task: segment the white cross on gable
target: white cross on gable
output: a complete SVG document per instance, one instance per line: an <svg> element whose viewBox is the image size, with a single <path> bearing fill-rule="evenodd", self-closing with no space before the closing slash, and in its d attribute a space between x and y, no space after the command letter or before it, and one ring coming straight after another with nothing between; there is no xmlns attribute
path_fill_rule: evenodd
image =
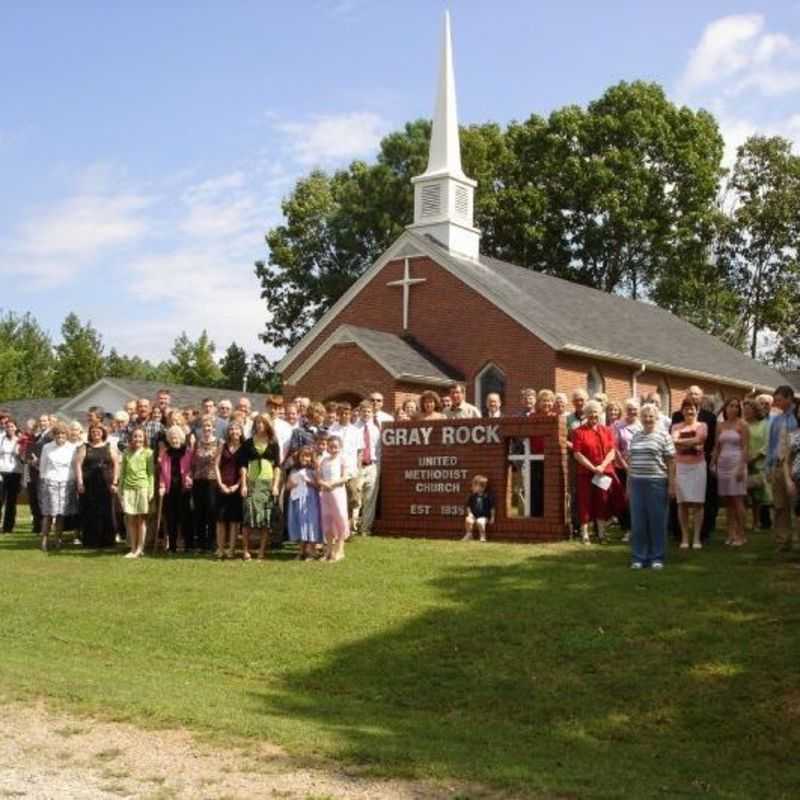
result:
<svg viewBox="0 0 800 800"><path fill-rule="evenodd" d="M531 491L530 476L531 464L536 461L544 461L544 454L532 454L530 439L526 438L521 440L523 444L523 452L518 454L509 454L507 457L510 462L521 465L522 485L523 489L524 511L524 516L529 517L531 514Z"/></svg>
<svg viewBox="0 0 800 800"><path fill-rule="evenodd" d="M392 281L385 284L388 286L402 286L403 292L402 298L403 322L403 330L408 330L408 321L410 294L410 286L427 281L423 278L411 278L409 258L404 258L404 277L400 280Z"/></svg>

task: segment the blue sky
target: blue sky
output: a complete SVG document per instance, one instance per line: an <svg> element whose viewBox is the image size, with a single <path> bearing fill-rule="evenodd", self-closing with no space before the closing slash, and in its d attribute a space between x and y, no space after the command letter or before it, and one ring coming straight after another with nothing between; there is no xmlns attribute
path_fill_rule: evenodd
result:
<svg viewBox="0 0 800 800"><path fill-rule="evenodd" d="M447 4L429 0L298 0L287 2L46 3L12 2L0 4L0 270L4 282L2 309L33 312L56 338L61 320L70 309L95 323L109 347L155 359L166 358L174 338L184 329L194 338L205 326L221 351L233 340L264 352L256 337L267 316L251 262L265 256L262 233L280 220L280 202L297 177L315 166L331 168L357 158L371 158L383 134L432 111L442 13ZM460 120L464 123L521 119L571 103L585 103L619 80L651 79L661 82L674 100L714 111L720 121L730 152L752 131L784 134L800 144L800 0L761 2L718 1L533 3L528 0L453 0L451 7Z"/></svg>

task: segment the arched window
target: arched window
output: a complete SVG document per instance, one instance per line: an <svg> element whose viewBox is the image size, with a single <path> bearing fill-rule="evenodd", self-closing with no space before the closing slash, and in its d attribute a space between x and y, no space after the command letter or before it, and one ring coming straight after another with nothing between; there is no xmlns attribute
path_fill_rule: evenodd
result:
<svg viewBox="0 0 800 800"><path fill-rule="evenodd" d="M672 411L671 406L671 394L668 385L663 377L659 381L657 390L661 404L661 410L663 414L670 416Z"/></svg>
<svg viewBox="0 0 800 800"><path fill-rule="evenodd" d="M596 394L604 392L604 382L600 373L596 367L592 366L586 376L586 388L590 399L592 399Z"/></svg>
<svg viewBox="0 0 800 800"><path fill-rule="evenodd" d="M504 372L494 364L490 362L478 373L475 379L474 394L474 403L481 412L485 412L487 395L491 393L496 393L500 395L502 402L505 398L506 388L506 377Z"/></svg>

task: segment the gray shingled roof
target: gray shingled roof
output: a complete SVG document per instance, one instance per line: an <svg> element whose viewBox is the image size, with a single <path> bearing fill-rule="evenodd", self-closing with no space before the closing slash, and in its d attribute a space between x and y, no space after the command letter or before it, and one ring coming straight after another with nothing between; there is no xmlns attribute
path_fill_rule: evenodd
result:
<svg viewBox="0 0 800 800"><path fill-rule="evenodd" d="M388 370L395 377L430 379L441 382L446 382L462 379L455 371L424 352L422 348L411 340L390 333L348 325L346 327L356 341L377 358Z"/></svg>
<svg viewBox="0 0 800 800"><path fill-rule="evenodd" d="M557 350L579 352L585 349L595 356L647 364L653 369L709 375L729 381L773 388L786 380L781 373L769 366L753 359L658 306L612 294L485 256L477 262L455 256L428 236L428 241L456 270L469 276L473 282L481 287L487 298L508 309L516 318Z"/></svg>
<svg viewBox="0 0 800 800"><path fill-rule="evenodd" d="M254 410L260 410L264 408L264 402L267 395L260 393L243 392L235 390L204 387L140 380L116 378L106 378L110 382L137 397L154 399L160 389L170 390L173 406L199 406L203 399L210 398L217 402L223 399L230 399L235 407L237 399L245 395L250 399Z"/></svg>
<svg viewBox="0 0 800 800"><path fill-rule="evenodd" d="M173 406L182 407L190 406L199 408L203 399L209 397L216 402L226 398L231 400L235 406L240 397L245 396L251 400L253 410L262 411L267 394L236 391L211 387L201 387L130 379L104 378L136 398L142 397L154 400L159 390L163 388L170 391ZM73 397L61 398L46 398L22 399L0 402L0 409L7 410L20 425L29 418L37 418L42 414L59 414L60 410L74 399ZM113 414L117 409L104 409ZM75 395L80 395L85 389Z"/></svg>
<svg viewBox="0 0 800 800"><path fill-rule="evenodd" d="M71 398L34 398L32 399L20 399L0 402L0 409L7 411L15 420L21 427L27 420L32 418L37 419L43 414L54 414L64 404Z"/></svg>
<svg viewBox="0 0 800 800"><path fill-rule="evenodd" d="M794 370L787 370L782 373L785 379L785 383L792 387L796 393L800 392L800 370L796 369Z"/></svg>

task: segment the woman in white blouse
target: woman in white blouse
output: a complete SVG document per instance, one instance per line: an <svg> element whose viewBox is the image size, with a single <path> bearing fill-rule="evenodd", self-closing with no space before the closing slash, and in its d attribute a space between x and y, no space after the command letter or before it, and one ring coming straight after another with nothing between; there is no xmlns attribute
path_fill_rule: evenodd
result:
<svg viewBox="0 0 800 800"><path fill-rule="evenodd" d="M53 440L43 447L39 465L40 485L39 489L42 514L42 536L41 549L46 552L48 548L48 542L51 531L57 538L57 547L61 547L64 522L64 518L77 513L74 460L77 445L73 442L68 441L68 431L65 425L58 423L52 430Z"/></svg>

